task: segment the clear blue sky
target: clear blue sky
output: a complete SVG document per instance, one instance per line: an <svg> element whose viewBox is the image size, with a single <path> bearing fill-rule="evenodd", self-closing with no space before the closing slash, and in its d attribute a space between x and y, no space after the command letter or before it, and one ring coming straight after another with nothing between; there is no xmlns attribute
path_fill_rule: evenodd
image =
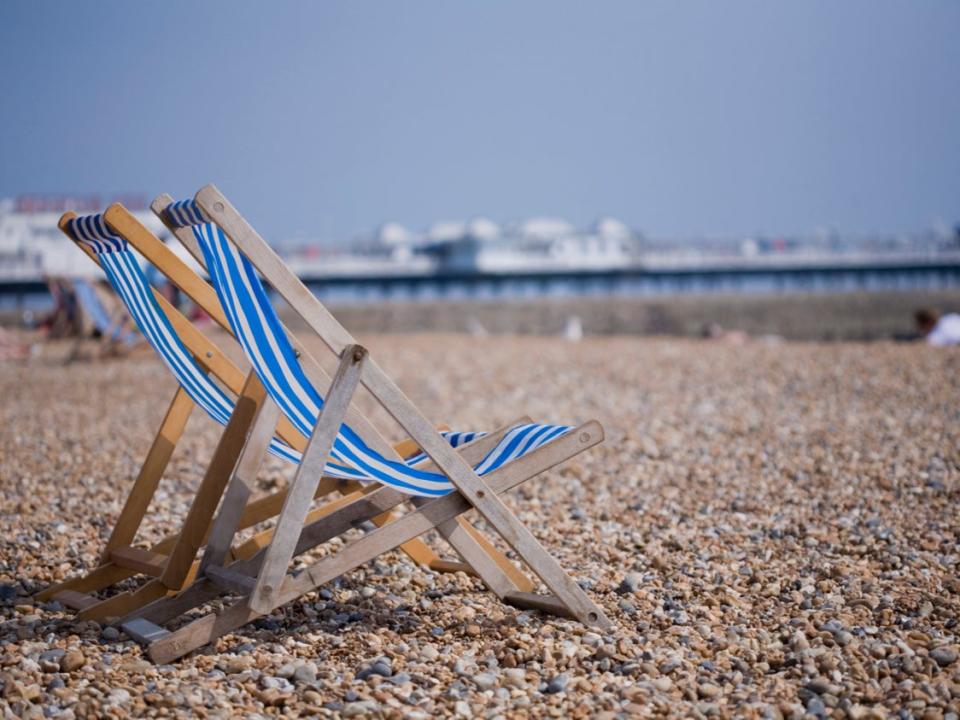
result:
<svg viewBox="0 0 960 720"><path fill-rule="evenodd" d="M0 122L0 197L29 192L191 194L203 183L215 181L268 237L347 238L391 219L419 229L435 220L485 215L499 221L536 215L562 216L580 225L609 213L650 234L802 232L829 225L842 231L907 230L960 221L960 2L929 0L622 2L140 2L5 0L0 5L0 65L4 74Z"/></svg>

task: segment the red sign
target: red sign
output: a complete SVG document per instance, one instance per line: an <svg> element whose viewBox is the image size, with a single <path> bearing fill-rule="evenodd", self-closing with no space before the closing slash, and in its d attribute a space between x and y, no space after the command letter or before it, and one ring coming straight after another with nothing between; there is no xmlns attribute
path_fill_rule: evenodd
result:
<svg viewBox="0 0 960 720"><path fill-rule="evenodd" d="M114 202L120 202L128 209L134 211L146 210L147 206L146 198L140 194L121 194L112 197L109 202L102 202L100 195L21 195L16 198L15 211L21 213L63 212L70 211L85 213L101 211Z"/></svg>

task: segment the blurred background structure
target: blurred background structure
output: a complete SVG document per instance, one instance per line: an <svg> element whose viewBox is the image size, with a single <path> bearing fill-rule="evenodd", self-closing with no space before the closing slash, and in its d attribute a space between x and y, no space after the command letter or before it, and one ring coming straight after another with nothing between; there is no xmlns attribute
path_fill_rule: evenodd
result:
<svg viewBox="0 0 960 720"><path fill-rule="evenodd" d="M94 269L54 228L61 211L96 212L117 199L138 211L159 191L185 197L211 180L223 188L323 299L340 308L357 330L421 329L558 332L576 315L585 332L698 334L719 327L794 337L851 338L906 336L917 304L948 310L960 307L960 95L959 5L945 2L641 3L611 1L597 4L523 2L474 6L424 2L409 6L279 3L267 13L257 2L172 3L161 12L126 3L65 4L6 3L0 11L0 57L9 74L0 129L0 306L9 321L48 302L45 278ZM483 302L452 317L438 311L452 301Z"/></svg>

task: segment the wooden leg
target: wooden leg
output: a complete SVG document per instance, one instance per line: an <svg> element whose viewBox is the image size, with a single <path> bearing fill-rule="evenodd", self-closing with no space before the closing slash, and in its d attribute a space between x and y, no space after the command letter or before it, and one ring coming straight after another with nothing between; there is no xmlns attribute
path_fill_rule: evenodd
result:
<svg viewBox="0 0 960 720"><path fill-rule="evenodd" d="M472 506L458 491L431 501L391 523L375 530L350 543L334 556L318 561L295 576L287 575L278 594L278 603L288 602L397 546L408 539L419 535L469 510ZM488 488L494 493L503 493L528 479L573 456L602 440L602 431L597 423L587 423L576 430L502 467L486 476ZM218 614L209 614L152 643L148 651L151 659L159 663L170 662L245 624L259 615L242 599ZM386 510L384 506L395 500L398 493L390 488L380 488L326 518L315 530L314 538L324 541L352 526L355 517ZM590 624L603 626L605 618L598 607L595 615L588 618ZM189 588L184 594L192 594L191 602L203 595L202 589ZM253 567L257 564L253 560L235 565Z"/></svg>
<svg viewBox="0 0 960 720"><path fill-rule="evenodd" d="M251 371L218 444L213 457L188 513L168 560L166 568L160 580L169 589L180 590L198 551L202 546L217 507L246 441L246 437L257 411L266 393L256 374Z"/></svg>
<svg viewBox="0 0 960 720"><path fill-rule="evenodd" d="M146 604L165 596L169 589L158 580L154 579L148 582L135 591L120 593L87 608L78 613L77 618L81 620L94 620L100 622L124 616L136 610Z"/></svg>
<svg viewBox="0 0 960 720"><path fill-rule="evenodd" d="M298 555L314 547L370 518L371 512L375 517L374 522L387 523L394 508L410 498L394 489L372 484L360 486L360 490L314 510L306 517L306 525L297 546ZM215 585L202 579L175 597L165 598L155 601L123 620L143 618L156 623L164 623L218 595L222 591ZM237 561L229 568L253 576L258 572L265 548L272 537L272 530L266 530L232 551ZM479 462L518 422L512 422L458 449L470 463ZM363 504L357 500L375 498L376 502Z"/></svg>
<svg viewBox="0 0 960 720"><path fill-rule="evenodd" d="M210 564L223 565L234 537L240 528L240 523L249 499L254 492L257 474L268 449L280 416L280 409L272 399L266 396L257 410L253 425L236 466L219 510L213 522L200 568L202 573Z"/></svg>
<svg viewBox="0 0 960 720"><path fill-rule="evenodd" d="M112 550L117 547L132 544L146 511L173 452L183 432L194 405L193 401L182 387L178 387L165 416L126 501L103 552L103 560L107 561Z"/></svg>
<svg viewBox="0 0 960 720"><path fill-rule="evenodd" d="M34 596L37 601L44 602L54 599L61 593L68 592L91 593L104 589L136 574L134 571L110 563L96 567L84 575L71 578L46 588Z"/></svg>
<svg viewBox="0 0 960 720"><path fill-rule="evenodd" d="M35 596L38 601L47 601L62 591L93 592L98 591L132 576L135 572L110 563L110 553L115 549L132 543L174 449L181 436L194 404L182 388L178 387L134 484L102 553L100 566L81 577L73 578L47 588Z"/></svg>
<svg viewBox="0 0 960 720"><path fill-rule="evenodd" d="M564 571L513 513L488 486L485 478L481 478L473 469L431 426L429 422L372 360L365 368L364 384L414 441L418 443L470 504L481 513L493 529L507 542L559 600L569 608L571 614L586 625L609 626L610 622L602 611ZM589 440L589 431L573 431L586 433ZM602 427L596 429L602 435Z"/></svg>
<svg viewBox="0 0 960 720"><path fill-rule="evenodd" d="M276 604L277 590L287 571L308 512L310 502L313 497L350 402L359 382L364 360L367 354L364 348L357 345L344 348L340 363L289 491L261 567L254 590L249 599L250 607L262 613L269 612Z"/></svg>
<svg viewBox="0 0 960 720"><path fill-rule="evenodd" d="M500 551L492 544L490 540L463 517L456 520L476 541L512 581L515 586L522 592L532 592L535 587L535 583Z"/></svg>
<svg viewBox="0 0 960 720"><path fill-rule="evenodd" d="M465 562L467 567L472 569L490 589L501 599L511 593L522 591L513 579L468 529L469 524L460 524L461 517L437 525L437 530ZM414 507L421 507L430 501L418 498L414 503ZM446 565L447 569L453 570L453 565Z"/></svg>
<svg viewBox="0 0 960 720"><path fill-rule="evenodd" d="M112 563L108 563L97 567L82 576L72 578L47 588L34 596L39 601L46 601L54 598L60 593L66 591L85 593L97 592L113 585L136 574L134 570L124 568ZM177 536L170 535L151 547L151 551L159 553L167 553L172 548Z"/></svg>

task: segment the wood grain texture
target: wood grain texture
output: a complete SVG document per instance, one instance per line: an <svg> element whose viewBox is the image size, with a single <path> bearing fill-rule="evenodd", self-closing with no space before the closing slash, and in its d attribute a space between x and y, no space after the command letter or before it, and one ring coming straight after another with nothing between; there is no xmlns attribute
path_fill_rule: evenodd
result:
<svg viewBox="0 0 960 720"><path fill-rule="evenodd" d="M110 560L118 566L151 576L156 577L163 573L168 555L150 551L145 549L129 546L120 546L112 549L110 553Z"/></svg>
<svg viewBox="0 0 960 720"><path fill-rule="evenodd" d="M202 546L217 507L243 448L258 407L267 394L255 373L251 372L218 443L208 468L193 500L171 553L161 580L170 589L180 589L198 551Z"/></svg>
<svg viewBox="0 0 960 720"><path fill-rule="evenodd" d="M465 521L460 521L461 530L452 527L439 529L441 533L462 558L472 557L479 558L479 552L493 559L493 566L485 560L480 560L484 569L473 567L489 586L506 587L505 582L515 589L527 590L532 588L532 584L490 541L485 541L475 529L466 530ZM123 210L113 207L107 211L108 223L116 215L116 230L129 234L128 239L157 264L158 268L174 280L187 274L197 277L167 247L151 240L152 236L133 216ZM190 228L176 228L165 211L171 197L165 195L157 198L151 206L156 214L199 261L203 263L202 255ZM376 430L361 414L351 413L347 420L371 446L383 453L386 443ZM291 333L287 332L299 355L303 368L314 368L314 376L319 377L323 387L329 383L322 369ZM413 545L404 549L418 562L428 564L437 559L435 554L424 546ZM241 221L223 229L231 236L237 231L255 233L236 212ZM331 316L328 331L341 332L343 337L349 338L349 334ZM202 306L210 299L198 294L194 299ZM223 199L214 201L212 207L216 213L218 202L225 207L230 205ZM192 282L181 286L188 295L196 283ZM299 282L288 284L287 289L304 288ZM394 450L385 455L395 460L400 457ZM220 219L201 204L208 217ZM338 357L343 348L334 348ZM219 317L224 315L217 302ZM318 301L315 307L324 307ZM261 245L265 245L257 235Z"/></svg>
<svg viewBox="0 0 960 720"><path fill-rule="evenodd" d="M394 489L371 484L361 490L317 508L308 515L297 548L297 554L304 552L374 516L388 515L392 509L406 500L407 496ZM161 599L146 606L129 617L144 617L156 623L165 623L217 596L220 592L217 586L200 578L197 582L174 597ZM233 551L237 561L229 565L230 569L253 577L258 571L263 558L263 551L272 536L272 530L267 530ZM478 462L513 427L530 419L522 417L458 448L470 462ZM451 572L463 570L461 564L447 564L440 567ZM433 468L432 462L428 460L416 466L423 469Z"/></svg>
<svg viewBox="0 0 960 720"><path fill-rule="evenodd" d="M134 540L147 510L175 448L181 437L195 404L183 388L178 386L145 459L130 491L103 551L102 562L108 562L112 550L121 546L129 546Z"/></svg>
<svg viewBox="0 0 960 720"><path fill-rule="evenodd" d="M277 591L292 558L312 499L359 381L368 351L358 345L351 345L344 349L338 369L334 377L314 428L312 436L299 465L286 499L257 579L255 588L249 599L250 608L262 613L267 613L276 606Z"/></svg>
<svg viewBox="0 0 960 720"><path fill-rule="evenodd" d="M255 491L257 474L266 455L280 415L280 409L269 397L265 397L257 409L253 423L219 509L210 529L200 567L201 573L210 565L223 565L238 530L249 499Z"/></svg>
<svg viewBox="0 0 960 720"><path fill-rule="evenodd" d="M335 555L318 561L295 576L287 575L277 599L279 604L288 602L395 547L399 544L469 510L471 505L458 491L435 499L398 519L351 542ZM590 422L485 476L492 492L501 493L602 441L602 429L597 422ZM210 613L188 624L149 646L148 654L155 663L166 663L180 657L237 628L259 616L242 598L219 613ZM383 488L365 496L325 519L324 526L335 536L344 527L350 527L358 505L373 504L375 511L379 509L376 502L378 494L390 492L390 488ZM601 614L590 624L601 625ZM197 589L192 600L202 593ZM573 611L564 602L565 610Z"/></svg>
<svg viewBox="0 0 960 720"><path fill-rule="evenodd" d="M109 622L125 615L148 603L165 596L169 589L163 583L156 579L152 579L133 592L122 592L86 608L77 614L77 620L91 620L99 622Z"/></svg>

